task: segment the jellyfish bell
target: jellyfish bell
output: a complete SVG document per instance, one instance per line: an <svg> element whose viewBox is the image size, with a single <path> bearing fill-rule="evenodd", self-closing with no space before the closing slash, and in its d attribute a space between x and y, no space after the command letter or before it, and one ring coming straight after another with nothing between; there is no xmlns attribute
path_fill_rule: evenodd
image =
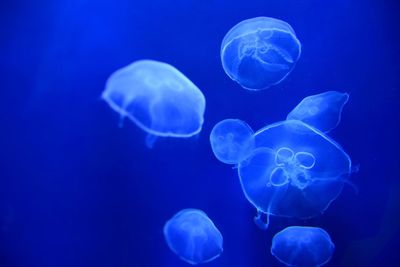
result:
<svg viewBox="0 0 400 267"><path fill-rule="evenodd" d="M214 126L210 134L210 142L212 150L217 159L224 163L229 164L236 164L242 161L250 154L253 149L255 144L253 135L255 134L248 124L243 121L236 119L226 119L221 121Z"/></svg>
<svg viewBox="0 0 400 267"><path fill-rule="evenodd" d="M190 137L198 134L201 130L203 124L205 107L206 104L204 96L197 86L192 83L187 77L174 67L166 63L152 60L140 60L114 72L109 78L106 84L106 87L102 94L102 98L123 118L127 117L143 130L149 134L146 142L150 147L154 142L157 137Z"/></svg>
<svg viewBox="0 0 400 267"><path fill-rule="evenodd" d="M332 257L335 247L329 235L323 228L316 227L290 226L277 233L272 239L271 254L276 257L279 261L288 266L305 267L317 267L326 264Z"/></svg>
<svg viewBox="0 0 400 267"><path fill-rule="evenodd" d="M278 19L267 17L256 17L240 22L227 32L223 40L221 46L221 59L223 67L227 75L233 80L240 84L243 88L251 90L259 90L268 88L279 83L284 80L293 69L301 54L301 45L293 29L288 23Z"/></svg>
<svg viewBox="0 0 400 267"><path fill-rule="evenodd" d="M191 264L199 264L209 262L217 258L223 252L223 238L220 232L209 217L202 211L197 209L196 209L184 209L177 213L169 220L166 223L163 230L168 247L184 261Z"/></svg>
<svg viewBox="0 0 400 267"><path fill-rule="evenodd" d="M319 215L327 209L331 202L335 200L341 192L344 184L352 171L352 166L350 158L340 145L318 130L300 121L294 120L286 120L269 125L256 132L254 136L255 140L255 148L249 157L239 163L238 172L242 188L247 199L255 206L259 213L264 213L268 215L306 219ZM262 216L258 215L256 221ZM265 221L266 227L269 221Z"/></svg>
<svg viewBox="0 0 400 267"><path fill-rule="evenodd" d="M335 91L328 91L326 92L306 97L288 114L287 119L290 120L300 120L307 124L316 128L323 132L328 132L335 128L339 124L341 119L341 115L344 105L348 102L349 94Z"/></svg>

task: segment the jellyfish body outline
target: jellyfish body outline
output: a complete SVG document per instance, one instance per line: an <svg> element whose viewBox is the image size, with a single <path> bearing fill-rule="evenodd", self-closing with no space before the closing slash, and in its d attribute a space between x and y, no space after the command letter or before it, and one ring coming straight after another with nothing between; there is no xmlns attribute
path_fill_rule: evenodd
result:
<svg viewBox="0 0 400 267"><path fill-rule="evenodd" d="M289 226L273 236L270 252L276 259L287 266L306 267L316 267L324 265L331 260L335 247L334 243L333 243L329 234L323 229L318 227L302 226Z"/></svg>
<svg viewBox="0 0 400 267"><path fill-rule="evenodd" d="M163 230L165 239L169 248L184 261L192 265L210 262L219 257L223 250L223 236L213 222L203 210L189 208L181 210L165 223Z"/></svg>
<svg viewBox="0 0 400 267"><path fill-rule="evenodd" d="M254 138L254 133L250 126L245 122L241 120L237 119L224 119L216 124L213 128L210 134L210 142L212 150L216 158L220 161L227 164L237 164L249 155L253 149L255 145Z"/></svg>
<svg viewBox="0 0 400 267"><path fill-rule="evenodd" d="M274 123L263 128L255 133L256 147L252 154L238 166L238 172L242 188L246 198L260 213L277 216L286 217L293 217L305 219L313 217L323 213L342 191L343 185L351 171L351 159L340 145L320 131L300 121L290 120ZM284 138L291 139L301 138L303 143L288 149L288 143ZM329 156L333 156L333 161L321 152L326 152ZM299 163L298 159L304 156L303 162ZM313 143L318 149L312 148ZM285 151L281 156L279 152ZM322 146L321 150L318 146Z"/></svg>
<svg viewBox="0 0 400 267"><path fill-rule="evenodd" d="M170 64L153 60L138 60L114 72L107 80L106 87L101 96L113 110L120 114L122 121L125 116L132 121L140 128L149 134L160 137L190 137L196 135L201 131L204 120L204 114L206 103L205 97L197 86L178 70Z"/></svg>
<svg viewBox="0 0 400 267"><path fill-rule="evenodd" d="M233 80L240 84L244 88L250 90L261 90L266 89L283 81L290 73L293 69L301 54L301 44L296 35L292 27L286 22L275 18L267 17L255 17L240 22L230 29L223 39L221 45L221 61L226 74Z"/></svg>
<svg viewBox="0 0 400 267"><path fill-rule="evenodd" d="M287 120L300 120L309 125L320 130L321 131L326 133L332 130L337 127L341 120L341 114L345 105L349 99L349 94L336 91L327 91L325 92L308 96L303 99L287 116Z"/></svg>

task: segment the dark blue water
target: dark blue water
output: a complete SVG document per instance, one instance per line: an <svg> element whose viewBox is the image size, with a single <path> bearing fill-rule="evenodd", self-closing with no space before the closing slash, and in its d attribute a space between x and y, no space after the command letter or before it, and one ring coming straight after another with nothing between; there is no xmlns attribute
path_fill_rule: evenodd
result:
<svg viewBox="0 0 400 267"><path fill-rule="evenodd" d="M365 0L348 1L288 0L273 1L257 0L237 1L209 0L141 1L137 0L107 1L72 0L68 1L1 1L0 8L0 120L0 267L28 266L49 267L94 266L98 267L189 266L170 252L161 233L165 221L182 208L199 208L207 212L224 235L224 254L206 266L236 266L243 267L280 266L269 252L272 235L290 225L311 225L321 227L329 232L336 247L333 259L325 266L400 266L400 179L399 175L400 97L399 8L395 1ZM323 215L312 220L303 221L273 218L268 231L262 231L253 224L254 209L243 195L236 171L216 160L209 145L209 133L216 122L229 117L244 119L255 129L285 118L287 114L303 97L329 90L350 92L350 100L344 110L341 123L330 135L344 147L361 170L352 176L352 181L358 188L358 194L348 185ZM157 142L151 151L144 145L145 133L128 120L122 129L118 127L119 117L99 97L110 73L136 60L144 58L156 59L174 65L193 81L205 94L207 104L203 129L198 137L190 139L165 139ZM256 16L271 16L290 22L303 46L301 58L293 71L285 81L269 90L253 93L244 90L226 76L221 65L219 51L223 36L236 22Z"/></svg>

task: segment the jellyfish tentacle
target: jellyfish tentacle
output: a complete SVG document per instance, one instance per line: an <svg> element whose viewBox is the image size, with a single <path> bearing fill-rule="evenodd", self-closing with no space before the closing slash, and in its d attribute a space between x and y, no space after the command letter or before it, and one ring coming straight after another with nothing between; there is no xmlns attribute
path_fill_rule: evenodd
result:
<svg viewBox="0 0 400 267"><path fill-rule="evenodd" d="M262 230L267 230L269 226L270 220L269 221L270 214L268 213L266 213L260 210L257 210L257 213L255 217L254 218L254 222L257 226L258 227Z"/></svg>

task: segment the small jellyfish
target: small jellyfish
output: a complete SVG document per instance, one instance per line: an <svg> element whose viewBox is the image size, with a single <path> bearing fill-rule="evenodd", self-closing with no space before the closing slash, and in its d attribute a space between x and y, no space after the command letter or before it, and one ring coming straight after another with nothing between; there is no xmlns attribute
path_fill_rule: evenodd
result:
<svg viewBox="0 0 400 267"><path fill-rule="evenodd" d="M336 199L342 190L344 183L351 172L351 160L342 147L320 131L300 121L294 120L286 120L265 127L255 133L255 148L248 158L239 163L238 170L242 188L246 197L258 210L257 221L263 214L306 219L316 216L324 212L332 201ZM268 220L265 224L265 229L268 225Z"/></svg>
<svg viewBox="0 0 400 267"><path fill-rule="evenodd" d="M303 267L317 267L326 264L331 258L334 251L335 247L328 233L324 230L317 227L312 227L292 226L286 228L274 236L272 240L271 252L279 261L288 266Z"/></svg>
<svg viewBox="0 0 400 267"><path fill-rule="evenodd" d="M191 264L197 264L209 262L218 257L223 252L223 238L220 232L208 216L203 211L196 209L184 209L177 213L168 221L166 223L163 230L166 241L170 249L183 260Z"/></svg>
<svg viewBox="0 0 400 267"><path fill-rule="evenodd" d="M211 132L210 137L210 141L213 152L217 159L224 163L229 164L236 164L245 159L252 151L255 144L253 136L255 134L248 124L243 121L236 119L225 119L215 125Z"/></svg>
<svg viewBox="0 0 400 267"><path fill-rule="evenodd" d="M110 105L110 107L120 114L121 118L127 117L131 120L138 126L149 134L147 140L149 147L154 142L157 136L168 137L190 137L200 132L203 124L203 118L206 104L204 96L200 90L185 76L175 68L168 64L151 60L139 60L113 73L107 81L106 88L102 94L102 98Z"/></svg>
<svg viewBox="0 0 400 267"><path fill-rule="evenodd" d="M349 94L335 91L328 91L326 92L306 97L288 114L287 119L290 120L300 120L307 124L316 128L323 132L328 132L335 128L339 124L341 117L341 113L344 106L348 101L349 97Z"/></svg>
<svg viewBox="0 0 400 267"><path fill-rule="evenodd" d="M240 84L243 88L253 90L261 90L280 83L291 72L299 58L301 53L301 45L292 27L287 23L278 19L267 17L257 17L250 19L244 20L233 27L225 36L222 42L221 49L221 58L223 67L227 75L233 80Z"/></svg>

